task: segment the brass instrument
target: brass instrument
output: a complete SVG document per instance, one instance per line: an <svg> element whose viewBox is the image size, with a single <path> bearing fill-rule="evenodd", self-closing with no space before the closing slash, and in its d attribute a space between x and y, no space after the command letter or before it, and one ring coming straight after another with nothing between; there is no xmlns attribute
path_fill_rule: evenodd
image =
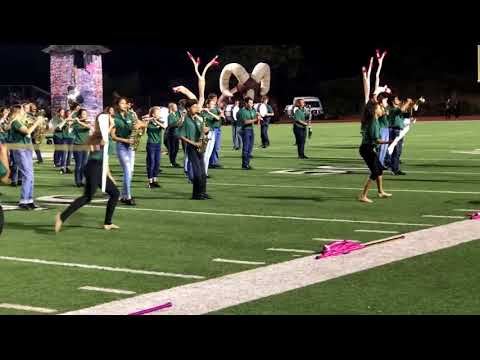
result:
<svg viewBox="0 0 480 360"><path fill-rule="evenodd" d="M136 124L139 120L137 115L135 111L131 110L129 112L133 114L134 120L132 125L132 129L131 133L130 138L133 142L134 143L130 145L133 151L137 151L138 147L139 147L142 136L145 134L145 129L135 129Z"/></svg>
<svg viewBox="0 0 480 360"><path fill-rule="evenodd" d="M48 120L45 115L46 115L45 111L44 110L40 110L35 119L37 120L41 120L41 122L37 127L33 133L32 135L34 140L36 144L41 144L45 136L48 124Z"/></svg>
<svg viewBox="0 0 480 360"><path fill-rule="evenodd" d="M199 153L204 154L208 145L209 140L207 135L204 133L203 128L204 127L206 127L206 123L203 117L202 117L198 115L194 115L193 118L195 121L197 117L198 119L198 120L202 122L203 127L200 135L200 139L201 145L198 149Z"/></svg>

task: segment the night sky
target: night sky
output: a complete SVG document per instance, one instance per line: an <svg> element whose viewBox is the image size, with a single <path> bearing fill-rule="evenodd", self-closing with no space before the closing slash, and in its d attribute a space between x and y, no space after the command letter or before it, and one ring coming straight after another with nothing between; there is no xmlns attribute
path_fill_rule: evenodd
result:
<svg viewBox="0 0 480 360"><path fill-rule="evenodd" d="M304 56L303 67L309 70L308 80L301 84L307 91L312 83L341 78L359 76L361 66L366 65L369 57L377 47L389 49L389 55L385 62L385 76L407 78L413 69L422 69L419 75L428 78L437 78L447 73L470 78L476 83L476 43L471 41L457 42L445 44L441 42L425 44L421 42L416 45L384 42L325 42L319 39L318 44L309 43L302 46ZM110 48L112 52L104 56L104 73L111 78L120 77L138 70L141 75L143 95L167 92L172 79L194 79L193 69L185 53L188 49L205 59L215 55L221 47L216 45L209 48L164 47L160 43L126 44L101 44ZM40 51L50 44L10 44L0 44L0 84L33 84L49 90L49 56ZM277 85L273 76L272 86Z"/></svg>

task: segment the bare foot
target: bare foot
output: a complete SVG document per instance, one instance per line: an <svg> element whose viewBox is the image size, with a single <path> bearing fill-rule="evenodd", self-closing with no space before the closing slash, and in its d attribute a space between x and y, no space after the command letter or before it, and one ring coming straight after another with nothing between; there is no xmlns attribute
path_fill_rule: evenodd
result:
<svg viewBox="0 0 480 360"><path fill-rule="evenodd" d="M388 198L392 196L392 194L383 192L384 193L380 193L377 195L381 198Z"/></svg>
<svg viewBox="0 0 480 360"><path fill-rule="evenodd" d="M357 199L361 202L369 203L373 203L374 202L367 197L365 196L361 196Z"/></svg>
<svg viewBox="0 0 480 360"><path fill-rule="evenodd" d="M120 229L120 227L116 225L112 224L108 225L104 225L104 229L108 231L111 230L116 229Z"/></svg>
<svg viewBox="0 0 480 360"><path fill-rule="evenodd" d="M55 218L55 232L58 233L60 231L63 224L62 219L61 221L60 213L58 213Z"/></svg>

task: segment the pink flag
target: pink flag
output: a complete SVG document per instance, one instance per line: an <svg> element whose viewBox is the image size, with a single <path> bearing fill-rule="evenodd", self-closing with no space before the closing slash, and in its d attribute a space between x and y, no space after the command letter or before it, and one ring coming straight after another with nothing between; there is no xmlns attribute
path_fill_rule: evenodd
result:
<svg viewBox="0 0 480 360"><path fill-rule="evenodd" d="M323 251L321 255L315 257L315 259L320 259L333 256L337 256L349 253L356 250L362 249L366 246L363 244L355 241L349 240L343 240L339 241L336 241L332 243L325 245Z"/></svg>

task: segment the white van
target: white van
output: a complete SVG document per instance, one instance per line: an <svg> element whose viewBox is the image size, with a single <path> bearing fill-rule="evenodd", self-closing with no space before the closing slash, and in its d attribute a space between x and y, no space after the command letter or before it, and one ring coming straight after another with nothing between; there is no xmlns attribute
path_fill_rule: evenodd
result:
<svg viewBox="0 0 480 360"><path fill-rule="evenodd" d="M312 120L316 119L320 119L324 118L324 110L321 102L319 98L317 97L306 96L304 97L295 97L293 100L293 104L287 106L286 105L285 112L288 116L292 116L293 114L294 108L294 104L295 104L297 100L302 99L305 101L305 106L310 112L312 116Z"/></svg>

